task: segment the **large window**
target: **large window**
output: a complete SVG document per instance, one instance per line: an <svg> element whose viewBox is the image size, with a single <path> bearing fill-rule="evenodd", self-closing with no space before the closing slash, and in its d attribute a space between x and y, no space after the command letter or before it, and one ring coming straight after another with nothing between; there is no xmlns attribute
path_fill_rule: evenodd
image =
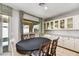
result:
<svg viewBox="0 0 79 59"><path fill-rule="evenodd" d="M25 34L29 33L29 25L23 25L23 34Z"/></svg>
<svg viewBox="0 0 79 59"><path fill-rule="evenodd" d="M36 37L39 37L39 24L35 24L37 25L33 25L33 32L34 32Z"/></svg>

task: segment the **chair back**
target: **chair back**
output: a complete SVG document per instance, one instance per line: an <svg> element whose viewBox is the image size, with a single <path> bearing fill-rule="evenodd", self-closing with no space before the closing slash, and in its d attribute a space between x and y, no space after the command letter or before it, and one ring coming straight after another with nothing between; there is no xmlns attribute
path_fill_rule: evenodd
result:
<svg viewBox="0 0 79 59"><path fill-rule="evenodd" d="M50 45L51 42L51 41L44 44L42 44L39 50L39 56L48 56Z"/></svg>
<svg viewBox="0 0 79 59"><path fill-rule="evenodd" d="M50 41L44 44L42 44L39 50L39 56L56 56L56 50L58 42L59 36L58 38Z"/></svg>
<svg viewBox="0 0 79 59"><path fill-rule="evenodd" d="M54 41L51 41L49 53L50 56L54 56L52 55L56 56L56 50L58 42L59 36L58 38L53 40Z"/></svg>

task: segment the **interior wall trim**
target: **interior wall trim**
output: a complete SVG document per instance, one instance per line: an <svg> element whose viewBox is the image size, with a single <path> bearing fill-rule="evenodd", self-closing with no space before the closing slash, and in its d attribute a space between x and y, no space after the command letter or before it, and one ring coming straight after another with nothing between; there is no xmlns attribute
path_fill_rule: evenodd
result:
<svg viewBox="0 0 79 59"><path fill-rule="evenodd" d="M38 18L42 18L29 13L23 11L23 13L28 15Z"/></svg>
<svg viewBox="0 0 79 59"><path fill-rule="evenodd" d="M70 51L74 52L79 54L79 52L68 48L63 47L58 45L58 47L60 47Z"/></svg>

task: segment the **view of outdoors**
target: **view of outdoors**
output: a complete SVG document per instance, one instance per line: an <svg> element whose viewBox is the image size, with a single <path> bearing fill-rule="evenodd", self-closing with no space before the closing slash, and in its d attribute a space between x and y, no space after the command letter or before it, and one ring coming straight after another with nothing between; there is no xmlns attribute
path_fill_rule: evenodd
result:
<svg viewBox="0 0 79 59"><path fill-rule="evenodd" d="M24 34L29 33L29 25L23 25L23 32Z"/></svg>
<svg viewBox="0 0 79 59"><path fill-rule="evenodd" d="M0 47L4 50L1 51L4 53L4 52L8 52L8 46L9 40L8 31L9 25L8 27L9 16L3 15L0 16L3 18L0 19L2 24L1 28L2 26L2 36L1 34L2 38L1 40L2 46Z"/></svg>

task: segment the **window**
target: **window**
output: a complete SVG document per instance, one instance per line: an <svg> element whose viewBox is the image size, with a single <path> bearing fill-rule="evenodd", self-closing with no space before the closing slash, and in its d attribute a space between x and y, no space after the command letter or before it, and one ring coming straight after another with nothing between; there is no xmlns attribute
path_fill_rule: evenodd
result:
<svg viewBox="0 0 79 59"><path fill-rule="evenodd" d="M29 33L29 25L23 25L23 34Z"/></svg>

